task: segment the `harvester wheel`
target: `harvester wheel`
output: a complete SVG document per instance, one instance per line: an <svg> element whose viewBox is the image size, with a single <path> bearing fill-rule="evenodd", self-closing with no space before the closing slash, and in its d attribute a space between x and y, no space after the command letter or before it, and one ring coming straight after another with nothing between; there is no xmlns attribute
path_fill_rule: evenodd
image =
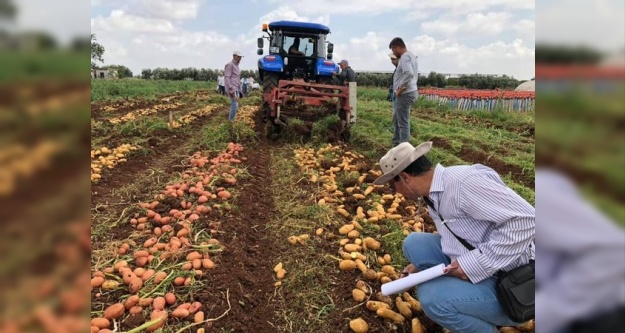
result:
<svg viewBox="0 0 625 333"><path fill-rule="evenodd" d="M271 92L274 88L278 86L278 83L279 79L278 74L270 72L265 72L263 78L262 82L263 92L266 93Z"/></svg>

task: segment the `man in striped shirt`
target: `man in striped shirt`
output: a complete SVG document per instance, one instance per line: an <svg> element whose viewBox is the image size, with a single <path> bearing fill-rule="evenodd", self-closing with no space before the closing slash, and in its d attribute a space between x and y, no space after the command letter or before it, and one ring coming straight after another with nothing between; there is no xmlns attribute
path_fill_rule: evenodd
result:
<svg viewBox="0 0 625 333"><path fill-rule="evenodd" d="M498 174L490 168L479 164L444 167L439 164L434 167L426 156L433 142L425 142L415 148L407 141L390 150L379 162L384 174L373 182L378 185L389 183L392 189L402 194L408 199L417 200L422 197L431 204L430 214L437 227L438 234L422 233L412 233L404 240L403 251L410 264L404 269L403 274L412 273L444 263L446 267L446 275L418 285L416 294L429 318L455 333L484 333L497 332L496 326L506 326L519 324L509 319L498 302L495 288L497 280L494 276L499 270L507 271L528 263L534 257L535 209L531 205L503 183ZM468 250L453 233L475 247L473 251Z"/></svg>
<svg viewBox="0 0 625 333"><path fill-rule="evenodd" d="M224 74L225 88L227 93L230 98L231 103L229 115L229 119L231 123L235 121L236 114L239 108L238 97L239 90L240 86L240 75L239 64L243 56L240 51L234 51L232 61L231 61L225 65Z"/></svg>

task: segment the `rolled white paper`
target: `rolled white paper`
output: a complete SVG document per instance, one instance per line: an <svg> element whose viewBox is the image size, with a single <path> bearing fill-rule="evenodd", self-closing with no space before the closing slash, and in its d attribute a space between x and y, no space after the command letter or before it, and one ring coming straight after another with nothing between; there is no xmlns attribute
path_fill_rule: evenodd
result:
<svg viewBox="0 0 625 333"><path fill-rule="evenodd" d="M403 292L417 285L435 278L444 275L444 271L445 265L441 263L440 265L432 267L428 269L415 273L409 275L403 278L390 282L386 283L382 285L381 290L382 294L387 296L390 295Z"/></svg>

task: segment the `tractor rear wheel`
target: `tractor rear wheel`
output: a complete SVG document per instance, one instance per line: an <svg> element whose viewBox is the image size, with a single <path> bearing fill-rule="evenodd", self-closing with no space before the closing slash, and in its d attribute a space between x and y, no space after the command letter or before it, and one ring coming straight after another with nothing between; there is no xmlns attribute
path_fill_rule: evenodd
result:
<svg viewBox="0 0 625 333"><path fill-rule="evenodd" d="M272 91L274 87L275 89L278 85L279 78L277 73L267 72L265 72L262 81L263 93L267 93Z"/></svg>

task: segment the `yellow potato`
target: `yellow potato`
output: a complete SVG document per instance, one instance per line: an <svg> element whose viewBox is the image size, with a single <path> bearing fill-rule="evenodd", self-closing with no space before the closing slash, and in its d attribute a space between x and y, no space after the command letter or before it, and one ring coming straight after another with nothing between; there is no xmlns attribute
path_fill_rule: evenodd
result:
<svg viewBox="0 0 625 333"><path fill-rule="evenodd" d="M408 303L402 301L401 297L397 296L395 302L396 306L399 311L404 317L408 319L412 317L412 312L410 307Z"/></svg>
<svg viewBox="0 0 625 333"><path fill-rule="evenodd" d="M356 318L358 319L351 320L349 324L349 325L353 332L358 333L367 333L369 328L367 323L361 318Z"/></svg>
<svg viewBox="0 0 625 333"><path fill-rule="evenodd" d="M405 319L402 315L396 312L386 308L381 308L376 311L376 314L380 317L387 319L389 319L397 323L402 323Z"/></svg>
<svg viewBox="0 0 625 333"><path fill-rule="evenodd" d="M368 309L371 311L376 311L383 308L390 309L390 305L384 302L378 301L367 301L366 304L367 309Z"/></svg>
<svg viewBox="0 0 625 333"><path fill-rule="evenodd" d="M412 319L411 324L411 332L414 333L423 333L424 331L424 329L420 322L420 320L416 317Z"/></svg>
<svg viewBox="0 0 625 333"><path fill-rule="evenodd" d="M363 302L366 297L366 296L365 292L359 289L353 289L352 292L353 299L357 302Z"/></svg>
<svg viewBox="0 0 625 333"><path fill-rule="evenodd" d="M342 272L343 271L353 270L357 268L357 263L352 260L342 260L339 264L339 268Z"/></svg>

